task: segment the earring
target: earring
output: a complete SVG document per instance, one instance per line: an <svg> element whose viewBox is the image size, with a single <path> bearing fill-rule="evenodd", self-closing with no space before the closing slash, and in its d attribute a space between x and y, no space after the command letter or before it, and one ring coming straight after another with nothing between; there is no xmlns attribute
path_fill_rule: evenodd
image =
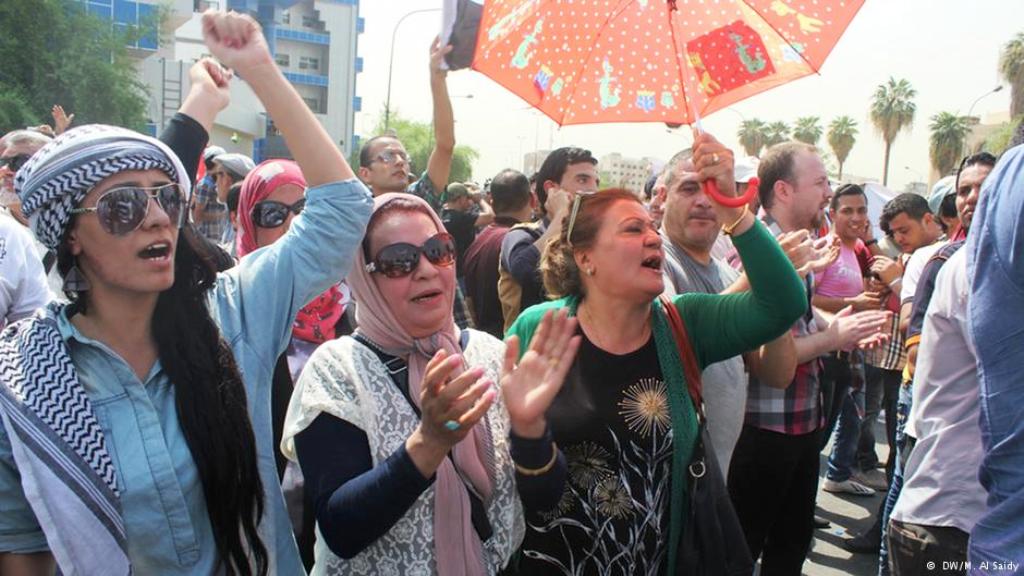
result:
<svg viewBox="0 0 1024 576"><path fill-rule="evenodd" d="M75 262L70 269L64 278L63 287L63 291L78 293L87 291L91 288L87 279Z"/></svg>
<svg viewBox="0 0 1024 576"><path fill-rule="evenodd" d="M589 276L593 276L595 272L596 271L592 268L587 268L586 270L586 274Z"/></svg>

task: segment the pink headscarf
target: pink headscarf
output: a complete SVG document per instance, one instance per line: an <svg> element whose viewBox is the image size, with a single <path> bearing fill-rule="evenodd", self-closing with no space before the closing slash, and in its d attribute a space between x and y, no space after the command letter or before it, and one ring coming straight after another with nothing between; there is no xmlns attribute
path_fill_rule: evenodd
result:
<svg viewBox="0 0 1024 576"><path fill-rule="evenodd" d="M240 258L257 249L256 228L251 213L254 206L265 199L275 190L285 185L292 184L305 189L307 185L300 168L293 160L273 159L263 162L250 171L243 182L239 197L238 210L239 231L236 240L237 253ZM293 336L301 340L319 344L335 337L335 326L344 313L345 305L342 292L335 285L315 298L300 310L293 325Z"/></svg>
<svg viewBox="0 0 1024 576"><path fill-rule="evenodd" d="M449 354L461 354L458 329L450 315L444 328L426 338L412 338L404 329L381 294L372 275L365 270L366 261L364 250L356 250L356 261L348 278L355 300L359 303L356 314L359 331L388 354L407 358L410 396L418 406L422 382L427 363L439 349L444 349ZM437 574L457 576L473 576L485 574L481 542L472 524L470 503L467 491L450 459L445 458L438 470L435 486L434 527ZM480 423L453 449L454 461L486 503L490 500L493 489L492 473L493 469L491 436L485 424ZM399 198L421 204L430 215L439 232L447 232L440 219L424 200L407 193L388 193L374 198L374 213L391 201ZM449 309L453 306L454 295L454 290L447 295Z"/></svg>

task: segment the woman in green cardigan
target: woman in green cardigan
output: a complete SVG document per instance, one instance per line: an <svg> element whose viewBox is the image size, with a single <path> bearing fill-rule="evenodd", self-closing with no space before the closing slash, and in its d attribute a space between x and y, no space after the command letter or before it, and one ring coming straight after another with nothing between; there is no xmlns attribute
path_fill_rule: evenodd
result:
<svg viewBox="0 0 1024 576"><path fill-rule="evenodd" d="M688 393L676 344L659 297L663 290L661 240L649 214L634 194L619 189L577 197L560 235L547 244L541 266L546 290L559 299L528 308L508 331L525 350L549 310L565 309L578 320L582 339L574 365L561 388L540 386L533 396L509 402L518 485L529 523L519 568L522 574L663 574L675 564L675 554L686 507L686 466L690 461L698 430L694 408ZM808 306L803 284L773 237L746 208L715 206L718 217L740 254L753 290L735 295L686 294L674 297L700 368L756 348L784 333ZM715 180L720 190L734 190L732 153L708 134L696 138L693 156L701 181Z"/></svg>

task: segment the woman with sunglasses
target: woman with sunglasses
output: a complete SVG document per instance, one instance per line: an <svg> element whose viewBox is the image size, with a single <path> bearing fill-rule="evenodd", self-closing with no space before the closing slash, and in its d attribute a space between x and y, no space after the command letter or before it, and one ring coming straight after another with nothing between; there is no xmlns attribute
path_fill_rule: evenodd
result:
<svg viewBox="0 0 1024 576"><path fill-rule="evenodd" d="M524 310L508 333L530 345L543 316L553 310L565 310L578 319L583 339L577 360L557 395L524 411L512 406L513 450L520 473L518 480L529 525L524 542L520 573L625 574L679 574L678 550L687 509L687 471L698 435L696 411L688 393L677 341L663 306L662 243L651 217L636 195L626 190L607 190L576 198L559 236L550 240L540 264L546 291L559 299ZM753 292L736 295L683 294L669 300L681 317L700 368L750 350L783 334L807 306L801 281L774 239L747 209L714 206L726 234L731 234L748 273ZM715 181L720 190L734 190L732 153L708 134L695 140L693 159L701 181Z"/></svg>
<svg viewBox="0 0 1024 576"><path fill-rule="evenodd" d="M349 278L357 303L357 334L326 343L314 353L297 383L285 425L284 451L299 461L315 506L319 533L314 574L436 574L491 575L502 569L522 539L523 520L514 480L514 466L508 450L509 416L494 384L500 381L506 395L526 395L539 386L551 387L562 379L575 352L574 323L565 316L547 318L523 361L513 367L518 350L483 332L457 329L451 309L455 291L455 243L434 211L420 198L401 192L377 196L364 243Z"/></svg>
<svg viewBox="0 0 1024 576"><path fill-rule="evenodd" d="M280 128L311 185L308 208L282 240L221 275L197 255L191 227L183 228L191 181L180 159L161 142L124 129L94 125L71 129L35 155L19 173L17 186L35 235L57 252L73 301L8 327L0 339L0 565L2 574L52 574L52 561L66 574L299 574L303 573L277 481L270 427L270 361L286 347L298 308L346 273L370 213L371 199L325 131L275 65L257 23L247 16L212 12L202 18L208 50L243 75ZM227 84L222 76L214 89L226 100Z"/></svg>

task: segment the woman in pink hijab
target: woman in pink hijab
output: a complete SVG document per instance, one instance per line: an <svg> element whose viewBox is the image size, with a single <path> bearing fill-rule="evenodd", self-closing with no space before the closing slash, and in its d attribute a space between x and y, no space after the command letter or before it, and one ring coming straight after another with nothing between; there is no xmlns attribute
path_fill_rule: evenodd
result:
<svg viewBox="0 0 1024 576"><path fill-rule="evenodd" d="M283 451L300 462L316 511L320 537L313 574L343 575L379 573L477 576L494 574L504 567L522 539L525 524L515 482L536 474L512 461L509 437L517 422L535 420L539 399L554 397L571 363L579 342L574 321L564 315L545 318L541 342L535 342L517 365L518 343L514 338L507 345L486 333L473 330L458 331L451 313L455 289L455 245L438 217L424 200L407 193L377 196L363 247L348 279L359 306L356 313L359 327L354 335L326 343L314 353L297 383L285 424Z"/></svg>

